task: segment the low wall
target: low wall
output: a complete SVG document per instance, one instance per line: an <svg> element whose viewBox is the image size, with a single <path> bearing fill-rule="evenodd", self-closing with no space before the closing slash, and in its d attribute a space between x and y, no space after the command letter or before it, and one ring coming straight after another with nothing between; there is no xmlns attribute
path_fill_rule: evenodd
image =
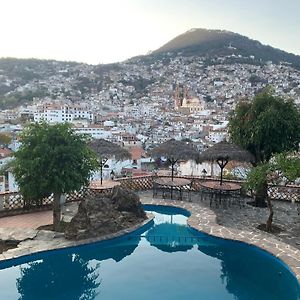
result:
<svg viewBox="0 0 300 300"><path fill-rule="evenodd" d="M38 205L26 205L21 194L17 192L5 192L0 194L0 217L9 215L20 214L35 211L43 210L52 208L53 196L46 197L40 200ZM300 186L298 185L277 186L273 185L269 185L268 192L271 199L282 200L294 202L300 204ZM145 176L140 176L129 178L120 178L115 180L121 183L121 187L137 191L152 190L153 186L153 179L157 177L150 175ZM201 190L201 182L205 181L216 180L212 178L203 178L192 176L175 176L178 178L186 178L191 180L192 182L190 187L192 191L196 192ZM67 193L61 203L66 202L79 201L84 198L88 190L83 188L79 191L68 194ZM243 185L243 181L232 181L224 180L224 182L231 182ZM251 196L251 191L247 191L242 188L242 192L246 195ZM169 177L167 176L159 176L162 177Z"/></svg>

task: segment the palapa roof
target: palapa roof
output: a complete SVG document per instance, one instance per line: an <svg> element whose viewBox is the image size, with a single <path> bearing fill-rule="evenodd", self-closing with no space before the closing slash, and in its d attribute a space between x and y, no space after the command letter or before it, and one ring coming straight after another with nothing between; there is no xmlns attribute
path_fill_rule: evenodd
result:
<svg viewBox="0 0 300 300"><path fill-rule="evenodd" d="M130 159L131 155L127 150L123 148L118 145L106 140L102 139L95 139L89 142L89 144L90 148L96 152L100 157L104 157L108 158L115 157L116 160L121 160Z"/></svg>
<svg viewBox="0 0 300 300"><path fill-rule="evenodd" d="M174 160L187 160L191 159L197 161L199 154L198 150L195 146L190 140L186 140L178 141L174 139L171 139L157 146L157 147L150 151L150 155L155 158L166 157L169 159Z"/></svg>
<svg viewBox="0 0 300 300"><path fill-rule="evenodd" d="M212 161L217 160L223 158L225 158L229 160L234 160L242 162L251 162L251 163L255 162L255 159L253 155L248 151L237 145L230 143L226 141L222 141L202 152L199 156L199 160L200 162L207 161Z"/></svg>

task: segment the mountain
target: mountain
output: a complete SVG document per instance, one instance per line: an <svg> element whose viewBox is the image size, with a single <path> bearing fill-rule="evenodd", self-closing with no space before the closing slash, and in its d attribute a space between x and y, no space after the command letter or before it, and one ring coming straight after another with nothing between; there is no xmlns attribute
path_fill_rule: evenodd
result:
<svg viewBox="0 0 300 300"><path fill-rule="evenodd" d="M24 104L30 104L34 98L42 98L54 95L54 91L52 91L51 81L59 82L60 81L65 90L68 83L70 85L70 78L74 78L78 79L82 69L86 68L86 65L74 62L67 62L51 60L30 59L0 58L0 109L12 108ZM57 89L57 86L53 85L53 89Z"/></svg>
<svg viewBox="0 0 300 300"><path fill-rule="evenodd" d="M214 57L230 55L234 54L243 58L248 58L251 56L253 61L253 55L256 62L263 61L271 61L275 63L284 62L291 63L295 68L300 68L300 56L295 55L263 44L258 41L249 38L236 33L220 30L192 29L176 37L158 49L152 52L151 56L162 55L167 53L170 55L171 53L175 55L179 54L183 56L190 56L195 55L199 56Z"/></svg>
<svg viewBox="0 0 300 300"><path fill-rule="evenodd" d="M300 97L300 57L271 47L232 32L216 30L192 29L174 39L150 54L131 58L126 61L113 64L91 65L80 63L49 60L28 59L0 58L0 110L14 108L23 105L30 105L39 101L51 101L57 99L63 99L79 103L89 103L98 109L115 111L126 104L149 103L155 98L166 101L162 104L172 108L175 88L177 84L184 84L197 97L212 103L226 99L233 102L240 98L252 96L267 84L273 85L281 95L295 98ZM273 64L266 63L271 60Z"/></svg>

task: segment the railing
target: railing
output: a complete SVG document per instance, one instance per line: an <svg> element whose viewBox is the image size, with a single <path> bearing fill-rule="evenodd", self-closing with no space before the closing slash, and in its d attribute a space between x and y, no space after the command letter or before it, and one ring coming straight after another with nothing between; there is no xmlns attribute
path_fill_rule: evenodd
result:
<svg viewBox="0 0 300 300"><path fill-rule="evenodd" d="M51 195L42 199L36 204L27 203L19 192L2 192L0 195L0 216L4 216L8 215L19 214L34 211L44 210L52 208L53 199L53 195ZM66 194L64 201L68 202L79 201L83 199L87 192L83 189L79 190L81 191L77 191L70 194Z"/></svg>
<svg viewBox="0 0 300 300"><path fill-rule="evenodd" d="M141 176L137 177L127 178L115 179L121 182L121 187L126 188L133 190L140 191L145 190L149 190L153 188L153 180L158 177L149 175L147 176ZM191 180L191 187L193 191L200 191L202 187L201 186L201 182L206 181L215 181L216 179L208 177L204 178L203 177L189 176L176 176L176 178L183 178ZM241 184L244 182L242 181L232 180L228 181L224 180L224 182L231 182ZM164 177L168 177L169 178L171 176L159 176L160 178Z"/></svg>
<svg viewBox="0 0 300 300"><path fill-rule="evenodd" d="M49 209L52 207L53 199L52 195L41 200L38 205L28 205L24 200L20 193L16 192L5 192L0 194L0 216L22 213L32 211ZM300 186L296 185L282 186L269 185L268 190L269 196L273 199L282 200L300 203ZM123 178L115 179L121 183L121 187L136 191L151 190L153 189L153 182L154 176L143 176L128 178ZM201 190L201 182L205 181L216 180L212 178L203 178L192 176L179 176L182 178L190 179L191 183L190 187L191 191L197 192ZM79 191L65 195L65 202L79 201L83 199L90 190L83 188ZM250 192L242 189L242 192L246 195L250 195ZM244 182L242 181L231 181L230 182L241 184ZM159 176L162 177L170 177L168 176Z"/></svg>
<svg viewBox="0 0 300 300"><path fill-rule="evenodd" d="M284 186L268 185L268 194L271 199L276 200L284 200L294 202L300 202L300 185L290 185ZM139 177L116 179L121 182L122 187L138 191L153 189L153 179L156 177L150 176L143 176ZM203 177L187 176L178 176L176 177L190 179L192 182L191 186L192 190L196 192L202 190L201 182L206 181L214 181L217 179L208 177L204 178ZM224 180L224 182L228 182L235 183L243 185L244 181L238 180ZM245 190L242 186L242 194L252 196L251 190ZM161 177L169 177L167 176L158 176Z"/></svg>
<svg viewBox="0 0 300 300"><path fill-rule="evenodd" d="M269 185L268 188L268 193L270 198L273 199L280 200L284 200L294 202L300 202L300 186L293 185L279 186L273 185Z"/></svg>

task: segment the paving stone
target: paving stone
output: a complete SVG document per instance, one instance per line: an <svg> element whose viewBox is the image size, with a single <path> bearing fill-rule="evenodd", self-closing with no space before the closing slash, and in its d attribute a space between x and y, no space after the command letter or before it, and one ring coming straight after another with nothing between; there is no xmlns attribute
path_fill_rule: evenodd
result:
<svg viewBox="0 0 300 300"><path fill-rule="evenodd" d="M36 237L38 231L34 229L24 228L15 228L17 229L11 228L0 228L0 240L11 241L20 241L28 239L32 239Z"/></svg>

